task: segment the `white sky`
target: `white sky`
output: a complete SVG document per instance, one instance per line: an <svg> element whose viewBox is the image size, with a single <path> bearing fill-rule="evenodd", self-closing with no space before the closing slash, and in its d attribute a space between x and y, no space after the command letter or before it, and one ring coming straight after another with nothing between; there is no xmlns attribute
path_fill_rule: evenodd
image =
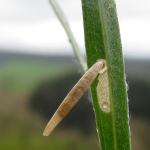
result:
<svg viewBox="0 0 150 150"><path fill-rule="evenodd" d="M72 54L71 47L68 41L64 31L61 26L51 8L47 0L0 0L0 50L16 51L23 52L50 54L61 54L63 53ZM116 1L117 5L120 25L122 42L123 44L124 54L128 57L146 57L150 58L150 0L127 0L125 1L119 0ZM80 0L70 1L72 0L56 0L59 2L66 14L76 38L81 48L84 50L84 38L83 33L82 14Z"/></svg>

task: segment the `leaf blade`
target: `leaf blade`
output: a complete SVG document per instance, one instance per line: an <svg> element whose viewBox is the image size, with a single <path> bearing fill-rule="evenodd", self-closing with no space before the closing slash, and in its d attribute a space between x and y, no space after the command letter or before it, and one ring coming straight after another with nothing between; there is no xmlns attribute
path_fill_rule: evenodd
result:
<svg viewBox="0 0 150 150"><path fill-rule="evenodd" d="M128 121L128 110L127 95L125 83L124 66L122 53L122 49L118 22L115 3L113 0L82 0L83 15L84 21L85 40L87 56L88 65L91 66L96 61L101 58L106 59L108 67L109 84L111 99L111 113L105 113L101 111L98 104L98 100L96 92L97 81L94 82L91 89L93 100L94 111L95 111L98 134L101 140L101 145L103 150L130 150L130 137Z"/></svg>

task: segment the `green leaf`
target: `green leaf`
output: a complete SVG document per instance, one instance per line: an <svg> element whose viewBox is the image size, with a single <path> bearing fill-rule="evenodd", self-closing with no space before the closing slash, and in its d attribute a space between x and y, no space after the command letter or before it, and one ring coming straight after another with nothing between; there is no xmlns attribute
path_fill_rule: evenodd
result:
<svg viewBox="0 0 150 150"><path fill-rule="evenodd" d="M84 21L85 41L87 57L88 65L89 67L93 64L100 58L106 59L107 63L108 70L109 88L110 95L111 111L108 113L102 111L99 106L96 90L98 79L93 83L91 89L93 101L93 105L95 113L96 119L97 129L99 137L101 144L102 150L130 150L130 136L128 120L128 105L126 87L125 83L124 66L122 54L122 50L119 30L118 21L116 13L116 8L114 0L82 0L83 16Z"/></svg>

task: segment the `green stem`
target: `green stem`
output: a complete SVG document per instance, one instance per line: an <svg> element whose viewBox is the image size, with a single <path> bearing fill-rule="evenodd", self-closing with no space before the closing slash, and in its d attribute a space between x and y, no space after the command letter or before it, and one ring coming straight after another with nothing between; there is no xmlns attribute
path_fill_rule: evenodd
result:
<svg viewBox="0 0 150 150"><path fill-rule="evenodd" d="M93 105L95 113L96 119L97 129L99 137L101 144L102 150L130 150L130 136L128 120L128 107L126 87L125 83L124 66L122 54L122 50L120 36L115 4L114 0L82 0L83 15L84 23L85 41L87 56L88 65L89 67L93 64L99 59L104 58L107 62L108 72L109 88L109 92L111 107L111 111L108 113L103 112L100 108L97 96L96 89L98 81L96 80L92 85L91 89L93 101Z"/></svg>
<svg viewBox="0 0 150 150"><path fill-rule="evenodd" d="M55 0L49 0L49 2L51 5L55 13L63 27L68 37L69 41L70 42L73 49L75 55L81 67L82 72L85 72L87 68L84 58L81 53L80 49L75 39L69 24L66 17L65 16L64 12L62 10L58 4Z"/></svg>

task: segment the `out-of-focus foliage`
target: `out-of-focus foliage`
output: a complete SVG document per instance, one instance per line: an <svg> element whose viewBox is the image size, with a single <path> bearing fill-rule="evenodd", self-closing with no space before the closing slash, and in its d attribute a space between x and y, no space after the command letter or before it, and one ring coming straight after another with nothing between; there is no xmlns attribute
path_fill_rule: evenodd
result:
<svg viewBox="0 0 150 150"><path fill-rule="evenodd" d="M43 129L47 122L43 114L44 114L41 103L43 102L43 105L48 105L49 109L49 116L53 113L50 106L52 101L56 108L55 100L57 104L58 104L74 84L79 77L79 72L74 73L73 70L78 70L74 59L70 57L57 57L21 55L8 54L4 56L4 54L0 54L0 82L1 86L0 95L0 150L21 150L19 149L27 150L42 149L69 150L71 144L75 150L85 149L89 150L93 149L98 150L98 145L96 137L92 135L96 134L91 126L90 119L92 110L89 111L89 105L85 96L81 101L66 119L58 127L49 138L43 138L42 133ZM149 123L149 109L147 109L149 105L149 84L149 70L147 70L150 61L128 60L126 65L127 75L127 81L130 87L129 92L129 96L131 112L130 116L131 120L133 146L133 150L149 150L149 130L150 132ZM35 105L36 108L32 109L30 104L33 99L32 95L40 95L38 101L39 106ZM10 79L15 79L14 84L8 84L7 80L3 81L2 74L4 74ZM84 134L83 128L90 130L91 134ZM6 84L8 88L3 87L1 83ZM130 95L130 90L136 94ZM66 82L65 87L60 84ZM143 95L143 100L139 95ZM57 83L57 87L53 86ZM7 69L7 72L3 71ZM41 94L44 92L45 90L45 94Z"/></svg>

